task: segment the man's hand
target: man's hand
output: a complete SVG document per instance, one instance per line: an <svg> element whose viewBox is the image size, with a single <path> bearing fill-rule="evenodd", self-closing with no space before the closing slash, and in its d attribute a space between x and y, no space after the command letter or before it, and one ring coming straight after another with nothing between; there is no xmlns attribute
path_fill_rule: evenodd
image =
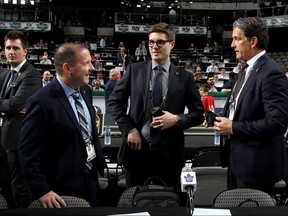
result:
<svg viewBox="0 0 288 216"><path fill-rule="evenodd" d="M41 204L43 208L58 208L65 207L67 206L64 200L59 195L52 191L49 192L38 199Z"/></svg>
<svg viewBox="0 0 288 216"><path fill-rule="evenodd" d="M177 115L171 114L171 113L167 111L163 111L164 115L156 117L154 117L152 122L151 125L152 127L161 131L165 129L167 129L176 125L178 120L178 119Z"/></svg>
<svg viewBox="0 0 288 216"><path fill-rule="evenodd" d="M223 135L228 135L232 134L232 121L225 117L216 117L216 121L214 121L214 129L219 132Z"/></svg>
<svg viewBox="0 0 288 216"><path fill-rule="evenodd" d="M128 148L129 147L133 150L141 150L141 137L137 129L135 128L133 129L129 132L127 140L128 144Z"/></svg>

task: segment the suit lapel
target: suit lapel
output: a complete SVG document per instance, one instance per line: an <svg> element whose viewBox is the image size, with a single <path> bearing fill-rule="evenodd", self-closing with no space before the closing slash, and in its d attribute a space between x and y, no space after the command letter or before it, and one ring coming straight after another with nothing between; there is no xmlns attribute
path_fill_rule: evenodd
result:
<svg viewBox="0 0 288 216"><path fill-rule="evenodd" d="M237 104L236 111L237 113L238 108L242 102L243 99L247 91L251 86L256 78L258 74L258 72L261 68L262 66L266 61L266 55L264 55L259 58L256 63L252 68L249 76L244 86L243 87L242 91L240 93Z"/></svg>
<svg viewBox="0 0 288 216"><path fill-rule="evenodd" d="M77 119L69 101L63 89L57 79L53 79L51 82L51 88L55 97L56 98L57 98L59 102L63 107L67 114L70 118L73 123L78 130L80 134L82 134L81 133L78 120Z"/></svg>
<svg viewBox="0 0 288 216"><path fill-rule="evenodd" d="M1 96L5 97L4 96L5 91L10 75L10 70L6 70L6 71L2 73L6 73L5 76L4 81L2 83L1 92Z"/></svg>
<svg viewBox="0 0 288 216"><path fill-rule="evenodd" d="M152 62L153 61L150 61L146 63L145 67L142 67L140 72L139 70L137 73L141 73L142 75L142 83L139 83L139 88L142 89L143 101L144 107L143 111L146 110L147 110L147 106L149 105L150 86L151 84L150 79L151 81Z"/></svg>

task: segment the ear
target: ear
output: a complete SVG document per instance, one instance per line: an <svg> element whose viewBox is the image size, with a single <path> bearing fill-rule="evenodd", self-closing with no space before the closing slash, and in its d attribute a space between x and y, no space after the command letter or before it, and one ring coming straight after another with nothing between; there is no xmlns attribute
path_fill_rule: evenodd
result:
<svg viewBox="0 0 288 216"><path fill-rule="evenodd" d="M68 63L64 63L62 67L64 72L68 72L70 75L71 69L71 68L69 64Z"/></svg>
<svg viewBox="0 0 288 216"><path fill-rule="evenodd" d="M173 49L175 45L175 41L171 41L173 42L170 42L171 48L172 49Z"/></svg>
<svg viewBox="0 0 288 216"><path fill-rule="evenodd" d="M255 36L254 35L251 39L250 44L251 42L251 47L253 48L257 46L258 44L258 38Z"/></svg>

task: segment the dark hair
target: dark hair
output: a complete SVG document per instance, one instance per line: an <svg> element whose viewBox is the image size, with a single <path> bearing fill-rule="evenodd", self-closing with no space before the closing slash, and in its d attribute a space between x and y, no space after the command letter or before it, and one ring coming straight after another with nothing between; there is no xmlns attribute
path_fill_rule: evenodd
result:
<svg viewBox="0 0 288 216"><path fill-rule="evenodd" d="M68 63L68 64L73 66L76 64L77 60L77 53L84 49L87 49L87 47L85 44L81 43L63 43L56 51L54 57L54 62L57 72L61 72L63 70L62 67L64 63Z"/></svg>
<svg viewBox="0 0 288 216"><path fill-rule="evenodd" d="M250 40L253 38L251 37L257 37L258 39L258 45L257 43L258 48L266 50L267 48L268 50L269 40L269 33L266 24L261 18L257 17L248 17L246 18L240 18L236 20L233 24L233 28L238 28L242 30L243 30L245 36Z"/></svg>
<svg viewBox="0 0 288 216"><path fill-rule="evenodd" d="M23 32L19 31L11 31L7 32L7 33L4 38L4 45L7 40L14 40L19 39L21 42L23 49L27 49L29 45L29 44L26 37Z"/></svg>
<svg viewBox="0 0 288 216"><path fill-rule="evenodd" d="M152 26L151 27L148 32L148 38L150 34L154 32L158 33L162 33L166 34L168 40L173 41L175 41L176 37L176 33L175 31L169 24L165 23L160 23L156 24Z"/></svg>

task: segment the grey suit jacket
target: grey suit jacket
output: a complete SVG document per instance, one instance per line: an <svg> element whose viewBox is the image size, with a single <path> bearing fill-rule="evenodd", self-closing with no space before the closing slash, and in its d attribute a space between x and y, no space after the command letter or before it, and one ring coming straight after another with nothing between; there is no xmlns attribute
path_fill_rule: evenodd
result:
<svg viewBox="0 0 288 216"><path fill-rule="evenodd" d="M0 75L0 89L1 87L0 96L0 109L2 121L2 126L0 127L1 133L1 146L4 150L9 151L13 151L17 150L19 141L19 135L22 121L23 117L23 114L19 114L19 111L25 108L25 104L28 98L33 94L39 89L41 88L41 76L39 71L27 61L26 62L19 71L14 77L13 86L10 91L5 96L4 94L7 82L10 74L10 70L7 70Z"/></svg>
<svg viewBox="0 0 288 216"><path fill-rule="evenodd" d="M150 60L145 62L141 62L131 64L127 67L127 71L116 86L108 101L108 111L115 119L123 135L123 141L119 151L118 158L120 163L126 165L126 166L133 165L129 158L136 152L130 150L127 146L127 134L131 129L136 128L140 132L144 122L144 117L150 101L149 96L149 92L152 63ZM161 132L161 142L165 147L165 151L161 152L162 156L166 160L173 161L174 168L178 170L182 168L184 163L184 134L183 130L193 126L201 124L203 121L203 108L199 93L194 82L192 73L180 69L171 63L169 72L168 85L166 100L163 110L169 111L170 113L179 115L182 121L181 127L175 126ZM130 106L128 116L126 113L126 105L129 97L130 97ZM186 106L189 113L183 114Z"/></svg>

